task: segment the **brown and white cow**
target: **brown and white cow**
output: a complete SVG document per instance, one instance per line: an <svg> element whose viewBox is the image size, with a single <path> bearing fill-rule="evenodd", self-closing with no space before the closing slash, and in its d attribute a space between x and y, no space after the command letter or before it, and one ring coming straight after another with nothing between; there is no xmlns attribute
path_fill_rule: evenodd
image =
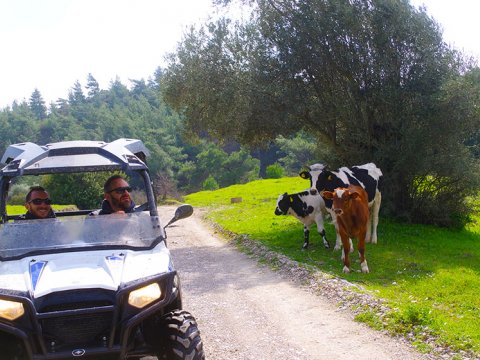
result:
<svg viewBox="0 0 480 360"><path fill-rule="evenodd" d="M343 272L350 273L350 263L349 256L351 243L350 238L358 238L358 249L360 260L361 270L364 274L369 272L368 266L365 257L365 242L367 234L367 229L369 221L369 216L368 197L367 193L363 187L355 185L350 185L346 188L337 188L333 191L322 191L321 194L325 199L332 200L332 210L336 215L338 230L343 246L342 258L344 265Z"/></svg>

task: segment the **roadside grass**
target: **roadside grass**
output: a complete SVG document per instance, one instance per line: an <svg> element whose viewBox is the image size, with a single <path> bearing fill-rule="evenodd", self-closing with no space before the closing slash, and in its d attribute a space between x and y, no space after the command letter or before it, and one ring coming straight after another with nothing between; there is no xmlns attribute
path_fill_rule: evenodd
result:
<svg viewBox="0 0 480 360"><path fill-rule="evenodd" d="M7 205L7 214L12 215L19 215L23 214L27 211L26 210L25 206L21 205ZM76 206L72 205L60 205L52 204L52 207L54 211L60 211L73 210L77 209Z"/></svg>
<svg viewBox="0 0 480 360"><path fill-rule="evenodd" d="M260 242L271 250L283 254L296 261L313 266L322 271L361 285L376 296L387 301L391 310L386 316L381 317L367 308L355 318L377 329L383 329L395 334L408 336L419 350L429 352L432 346L427 340L435 338L437 343L457 351L464 351L480 354L480 279L478 275L480 271L480 225L476 222L462 230L452 230L430 226L416 225L400 223L381 217L378 229L378 245L367 244L366 255L370 270L369 274L361 274L357 252L352 253L352 274L343 274L339 251L333 251L335 231L328 218L325 222L327 235L332 249L325 249L314 225L310 230L310 247L306 252L301 249L303 242L303 225L291 216L274 216L277 197L284 192L292 193L305 190L309 184L296 177L288 178L260 180L242 185L236 185L214 191L204 191L185 196L185 201L195 206L209 208L208 217L226 230L238 234L246 234L252 239ZM232 204L229 199L242 196L242 202Z"/></svg>

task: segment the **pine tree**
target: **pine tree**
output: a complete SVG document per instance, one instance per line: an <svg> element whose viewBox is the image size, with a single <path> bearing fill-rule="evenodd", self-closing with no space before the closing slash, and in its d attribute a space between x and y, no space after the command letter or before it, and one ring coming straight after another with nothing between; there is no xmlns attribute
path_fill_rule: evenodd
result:
<svg viewBox="0 0 480 360"><path fill-rule="evenodd" d="M71 105L79 105L85 103L86 99L84 93L83 95L82 87L79 81L77 80L72 88L69 93L69 101Z"/></svg>
<svg viewBox="0 0 480 360"><path fill-rule="evenodd" d="M32 94L29 101L29 107L34 114L35 116L38 120L42 120L46 118L47 116L47 109L45 105L45 102L42 97L40 92L36 87Z"/></svg>
<svg viewBox="0 0 480 360"><path fill-rule="evenodd" d="M99 84L96 79L95 79L91 73L89 73L87 79L87 84L86 86L88 98L92 98L96 96L100 91Z"/></svg>

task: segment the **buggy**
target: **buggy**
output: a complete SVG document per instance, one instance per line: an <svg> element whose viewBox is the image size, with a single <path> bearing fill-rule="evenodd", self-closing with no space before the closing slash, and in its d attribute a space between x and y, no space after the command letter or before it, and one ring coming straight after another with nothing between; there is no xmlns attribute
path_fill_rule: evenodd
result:
<svg viewBox="0 0 480 360"><path fill-rule="evenodd" d="M155 196L146 161L149 151L139 139L119 139L110 143L94 141L65 141L42 146L29 142L10 145L1 158L0 185L0 358L23 360L72 359L138 359L149 356L156 356L160 359L204 359L203 345L195 318L182 308L180 280L167 247L165 230L158 215ZM77 209L57 212L53 219L17 220L17 214L8 213L9 190L27 178L37 181L44 176L66 176L77 174L124 172L138 191L142 203L130 214L91 216L95 209ZM194 209L189 205L180 205L167 225L191 215Z"/></svg>

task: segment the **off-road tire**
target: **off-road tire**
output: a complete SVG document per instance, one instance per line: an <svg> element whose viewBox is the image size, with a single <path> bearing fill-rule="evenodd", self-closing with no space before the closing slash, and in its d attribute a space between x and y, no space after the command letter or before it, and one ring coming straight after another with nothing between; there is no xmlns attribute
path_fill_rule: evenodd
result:
<svg viewBox="0 0 480 360"><path fill-rule="evenodd" d="M19 360L26 360L27 358L23 347L20 343L20 341L11 335L7 334L0 334L0 348L1 350L0 359Z"/></svg>
<svg viewBox="0 0 480 360"><path fill-rule="evenodd" d="M203 345L195 318L189 312L182 310L176 310L165 315L159 320L160 350L157 355L158 359L179 360L204 360L205 357L203 349Z"/></svg>

